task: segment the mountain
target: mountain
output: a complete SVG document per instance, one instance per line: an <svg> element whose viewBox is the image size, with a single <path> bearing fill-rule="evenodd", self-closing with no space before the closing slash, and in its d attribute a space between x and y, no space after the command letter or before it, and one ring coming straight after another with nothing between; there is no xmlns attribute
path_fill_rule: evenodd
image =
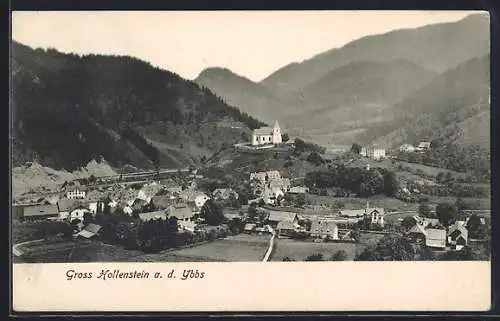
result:
<svg viewBox="0 0 500 321"><path fill-rule="evenodd" d="M489 25L489 16L484 14L475 14L456 22L429 25L413 29L405 29L392 31L384 34L367 36L351 42L340 48L332 49L299 63L293 63L281 68L264 79L260 83L277 94L286 95L292 92L300 91L310 84L316 81L331 71L341 66L358 61L388 62L399 59L405 59L420 65L427 69L440 73L474 57L479 57L489 53L490 44Z"/></svg>
<svg viewBox="0 0 500 321"><path fill-rule="evenodd" d="M396 60L389 62L377 62L367 61L350 63L333 70L318 80L305 87L300 98L300 104L305 108L302 113L285 118L286 122L300 125L316 135L347 130L379 121L383 112L411 92L430 81L436 74L412 62L404 60Z"/></svg>
<svg viewBox="0 0 500 321"><path fill-rule="evenodd" d="M224 99L229 105L236 106L242 111L268 123L273 123L277 119L286 107L286 101L275 96L273 92L269 90L265 87L233 72L226 68L213 67L203 70L194 81L196 83L211 90Z"/></svg>
<svg viewBox="0 0 500 321"><path fill-rule="evenodd" d="M404 142L415 143L420 140L428 140L439 139L445 142L468 143L480 144L485 147L490 147L490 55L479 58L473 58L437 76L426 85L416 90L394 105L384 116L387 121L382 122L361 134L355 139L365 142L369 141L386 146L396 146Z"/></svg>
<svg viewBox="0 0 500 321"><path fill-rule="evenodd" d="M12 137L14 166L35 159L44 166L74 170L101 156L113 166L129 164L142 168L163 167L183 167L198 162L202 156L208 156L222 147L238 141L253 128L260 127L263 123L228 105L209 90L168 71L156 68L145 62L131 57L117 56L63 54L53 49L33 49L13 41L12 46Z"/></svg>

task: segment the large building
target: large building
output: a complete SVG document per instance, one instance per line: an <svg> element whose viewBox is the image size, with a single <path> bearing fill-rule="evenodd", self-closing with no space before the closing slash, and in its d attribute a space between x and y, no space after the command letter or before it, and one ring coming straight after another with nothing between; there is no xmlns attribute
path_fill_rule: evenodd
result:
<svg viewBox="0 0 500 321"><path fill-rule="evenodd" d="M254 130L252 134L252 145L255 146L262 145L281 144L282 142L281 130L277 120L273 128L269 127L262 127Z"/></svg>
<svg viewBox="0 0 500 321"><path fill-rule="evenodd" d="M371 146L367 147L362 147L360 154L362 156L370 158L375 160L379 160L385 158L386 156L385 149L381 148L378 148Z"/></svg>

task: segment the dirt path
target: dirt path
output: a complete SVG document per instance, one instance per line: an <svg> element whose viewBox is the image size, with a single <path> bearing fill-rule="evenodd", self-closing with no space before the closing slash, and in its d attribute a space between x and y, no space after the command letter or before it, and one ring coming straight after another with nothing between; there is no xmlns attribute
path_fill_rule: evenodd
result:
<svg viewBox="0 0 500 321"><path fill-rule="evenodd" d="M19 243L13 245L12 249L12 253L16 256L18 257L22 255L23 255L23 253L20 248L20 246L23 246L32 243L43 241L43 239L39 239L37 240L27 241Z"/></svg>

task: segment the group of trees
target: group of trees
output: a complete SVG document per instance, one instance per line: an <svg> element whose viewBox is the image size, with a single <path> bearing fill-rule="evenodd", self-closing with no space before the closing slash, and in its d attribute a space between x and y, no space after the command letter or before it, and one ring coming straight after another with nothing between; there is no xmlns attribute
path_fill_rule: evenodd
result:
<svg viewBox="0 0 500 321"><path fill-rule="evenodd" d="M294 153L295 155L299 155L307 151L311 152L315 152L319 154L324 154L326 150L326 148L313 143L307 142L301 139L297 138L295 139L294 148Z"/></svg>
<svg viewBox="0 0 500 321"><path fill-rule="evenodd" d="M398 153L397 156L398 159L413 163L418 163L430 166L445 168L461 172L467 172L471 173L482 180L489 180L490 174L490 150L475 144L461 146L454 144L446 144L444 145L434 144L434 147L423 153Z"/></svg>
<svg viewBox="0 0 500 321"><path fill-rule="evenodd" d="M121 130L121 135L122 139L128 140L136 147L146 156L151 160L154 166L159 166L159 157L160 153L158 149L151 144L147 142L145 138L139 133L131 127L127 126Z"/></svg>
<svg viewBox="0 0 500 321"><path fill-rule="evenodd" d="M306 257L304 261L346 261L348 258L348 254L343 250L338 250L338 251L328 258L325 258L325 257L322 253L318 253L312 254ZM283 258L283 261L286 262L295 261L288 256Z"/></svg>
<svg viewBox="0 0 500 321"><path fill-rule="evenodd" d="M308 172L305 177L304 182L309 188L326 188L339 187L357 194L364 197L380 194L384 194L388 196L394 196L399 189L399 183L394 172L381 168L375 168L370 170L366 170L356 167L351 168L341 165L337 167L332 167L327 171L318 171Z"/></svg>

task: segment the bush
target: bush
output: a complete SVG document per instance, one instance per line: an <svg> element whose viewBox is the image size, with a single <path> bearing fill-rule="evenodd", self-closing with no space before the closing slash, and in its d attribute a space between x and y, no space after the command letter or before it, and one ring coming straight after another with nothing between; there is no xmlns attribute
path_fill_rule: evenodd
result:
<svg viewBox="0 0 500 321"><path fill-rule="evenodd" d="M323 255L324 254L319 253L311 255L306 258L306 261L322 261L323 259Z"/></svg>

